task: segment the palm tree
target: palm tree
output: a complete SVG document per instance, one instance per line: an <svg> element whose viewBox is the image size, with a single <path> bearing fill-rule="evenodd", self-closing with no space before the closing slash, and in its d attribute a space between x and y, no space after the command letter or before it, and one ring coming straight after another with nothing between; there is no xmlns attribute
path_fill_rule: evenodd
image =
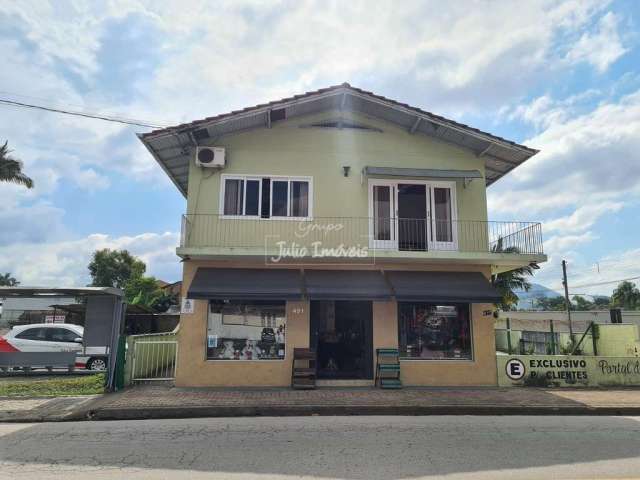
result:
<svg viewBox="0 0 640 480"><path fill-rule="evenodd" d="M10 273L6 273L4 274L0 274L0 286L8 286L12 287L14 286L18 286L20 282L18 282L15 278L10 275Z"/></svg>
<svg viewBox="0 0 640 480"><path fill-rule="evenodd" d="M540 268L535 264L531 264L526 266L521 267L505 272L492 275L491 283L502 296L502 302L496 305L501 309L506 311L511 309L518 302L519 298L513 290L520 290L529 291L531 285L526 276L533 276L534 270ZM516 246L504 248L502 237L491 248L492 253L502 253L517 254L521 252Z"/></svg>
<svg viewBox="0 0 640 480"><path fill-rule="evenodd" d="M34 184L33 180L22 172L22 162L10 156L10 151L8 148L8 140L0 148L0 181L11 182L23 185L30 189L33 188Z"/></svg>

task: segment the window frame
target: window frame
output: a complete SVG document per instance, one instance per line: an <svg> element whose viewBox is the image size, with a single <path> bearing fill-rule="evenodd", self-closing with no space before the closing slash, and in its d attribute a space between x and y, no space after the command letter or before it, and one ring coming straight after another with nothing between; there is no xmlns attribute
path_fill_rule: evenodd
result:
<svg viewBox="0 0 640 480"><path fill-rule="evenodd" d="M424 185L427 190L426 203L427 220L429 228L427 251L459 251L458 227L457 181L422 179L369 178L368 183L368 191L367 196L369 225L370 247L374 248L398 250L399 245L398 218L398 199L399 185L403 184L418 185ZM391 200L392 206L392 228L395 229L391 240L377 241L374 237L374 189L377 185L391 187L393 191ZM445 242L433 240L431 235L435 235L435 206L433 200L435 188L446 188L450 191L452 242Z"/></svg>
<svg viewBox="0 0 640 480"><path fill-rule="evenodd" d="M249 174L221 174L221 183L219 199L219 213L222 219L240 219L277 220L310 221L313 220L313 177L309 176L294 176ZM226 184L226 180L239 180L243 181L243 215L228 215L224 213L224 207ZM308 215L305 217L294 217L290 216L291 210L291 186L292 182L306 182L308 185L308 200L307 211ZM273 216L273 181L278 181L287 182L287 216ZM254 180L259 181L258 204L258 215L246 215L246 191L247 181ZM271 187L269 193L269 218L262 217L262 179L269 179L271 183Z"/></svg>
<svg viewBox="0 0 640 480"><path fill-rule="evenodd" d="M415 301L398 301L396 304L396 317L399 357L399 362L441 362L450 363L454 362L469 363L476 363L475 352L475 334L473 322L473 303L441 302ZM410 357L402 357L402 347L400 344L400 304L426 304L438 306L454 306L460 308L467 308L468 314L470 346L470 354L469 358L436 358L432 359L428 358Z"/></svg>
<svg viewBox="0 0 640 480"><path fill-rule="evenodd" d="M248 219L255 219L260 218L262 203L262 177L237 175L228 175L224 174L220 176L222 185L220 191L220 214L223 218ZM243 186L242 213L240 214L225 214L225 197L227 180L234 180L241 181ZM258 181L258 215L246 215L247 203L247 181Z"/></svg>
<svg viewBox="0 0 640 480"><path fill-rule="evenodd" d="M23 330L15 335L14 338L21 340L37 341L44 342L49 341L48 338L47 329L44 327L31 327ZM45 337L41 339L39 338L26 338L22 335L28 334L26 333L33 331L37 331L43 331Z"/></svg>
<svg viewBox="0 0 640 480"><path fill-rule="evenodd" d="M221 362L233 365L239 363L256 363L258 364L276 362L284 362L288 360L288 333L287 333L289 313L289 301L282 299L274 300L272 302L284 302L285 324L285 331L284 354L284 358L258 359L240 359L236 360L215 358L208 358L207 340L209 323L209 316L211 313L211 300L207 302L207 315L204 327L204 362ZM250 304L256 300L243 300L233 299L234 303Z"/></svg>

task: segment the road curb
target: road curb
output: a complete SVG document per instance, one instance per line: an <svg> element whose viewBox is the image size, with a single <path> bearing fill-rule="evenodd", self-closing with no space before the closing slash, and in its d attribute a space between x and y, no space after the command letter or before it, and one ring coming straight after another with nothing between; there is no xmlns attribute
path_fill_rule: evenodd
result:
<svg viewBox="0 0 640 480"><path fill-rule="evenodd" d="M576 406L514 406L492 405L475 406L463 405L431 406L353 406L320 405L316 406L288 406L208 407L183 407L132 409L104 409L88 411L83 419L100 421L109 420L157 419L221 417L292 416L379 416L384 415L395 416L464 415L481 416L496 415L500 416L511 415L568 415L577 416L592 415L615 416L640 416L640 406L608 406L598 407Z"/></svg>

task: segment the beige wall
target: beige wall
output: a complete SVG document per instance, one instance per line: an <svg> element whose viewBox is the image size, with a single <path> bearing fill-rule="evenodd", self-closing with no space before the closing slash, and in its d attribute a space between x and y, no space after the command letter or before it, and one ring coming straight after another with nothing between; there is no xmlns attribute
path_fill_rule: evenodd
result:
<svg viewBox="0 0 640 480"><path fill-rule="evenodd" d="M358 114L334 111L276 123L270 129L264 128L222 137L215 140L214 145L226 147L227 166L221 171L198 168L190 161L187 212L191 214L219 214L220 174L304 176L313 176L313 213L315 217L369 217L367 181L362 182L360 171L365 166L477 170L484 174L484 159L479 158L470 151L421 134L412 134L391 124ZM464 187L460 179L456 188L458 220L487 220L486 187L483 179L477 179ZM334 118L338 116L382 130L378 132L344 129L301 128L299 126ZM351 166L351 174L347 177L343 176L342 166Z"/></svg>
<svg viewBox="0 0 640 480"><path fill-rule="evenodd" d="M484 311L489 310L493 311L493 305L475 304L472 309L473 361L457 360L409 360L401 361L401 378L404 386L412 386L497 385L496 368L495 342L492 315L483 315ZM374 353L376 348L398 348L398 342L397 301L373 303L373 333Z"/></svg>
<svg viewBox="0 0 640 480"><path fill-rule="evenodd" d="M260 361L206 361L205 345L207 314L207 300L195 301L194 314L181 314L181 325L178 338L179 344L176 386L290 386L291 366L293 347L309 347L309 302L287 302L286 360ZM492 310L492 305L475 304L472 311L473 347L474 357L472 361L427 361L415 360L402 362L402 379L404 385L444 386L451 385L496 385L496 360L493 316L482 314L487 310ZM397 302L373 302L373 338L374 360L376 348L397 347L398 342L397 323ZM259 263L251 265L234 263L184 261L183 293L184 298L197 268L206 266L245 267L260 267ZM479 271L488 276L488 266L472 266L463 270L452 266L414 265L412 269L429 270ZM407 269L407 265L397 265L392 268ZM369 266L365 268L381 268L378 266Z"/></svg>
<svg viewBox="0 0 640 480"><path fill-rule="evenodd" d="M307 347L309 342L309 313L308 302L287 302L286 313L287 317L286 332L286 351L284 360L242 361L207 360L205 348L208 303L205 299L195 301L194 314L181 314L181 324L178 337L179 346L176 379L176 386L285 386L290 384L291 368L291 360L294 346ZM183 293L185 297L194 275L198 264L194 262L185 262L184 270Z"/></svg>

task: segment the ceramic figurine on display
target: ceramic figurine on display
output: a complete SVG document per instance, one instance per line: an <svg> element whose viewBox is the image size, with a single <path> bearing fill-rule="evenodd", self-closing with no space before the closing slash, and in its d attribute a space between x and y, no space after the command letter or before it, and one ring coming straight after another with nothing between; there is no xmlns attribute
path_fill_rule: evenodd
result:
<svg viewBox="0 0 640 480"><path fill-rule="evenodd" d="M247 340L244 348L242 351L242 359L249 360L254 360L259 358L262 352L260 348L257 346L257 342L254 340Z"/></svg>
<svg viewBox="0 0 640 480"><path fill-rule="evenodd" d="M225 340L223 343L224 347L223 351L219 356L219 358L224 359L233 359L234 357L234 344L232 340Z"/></svg>

